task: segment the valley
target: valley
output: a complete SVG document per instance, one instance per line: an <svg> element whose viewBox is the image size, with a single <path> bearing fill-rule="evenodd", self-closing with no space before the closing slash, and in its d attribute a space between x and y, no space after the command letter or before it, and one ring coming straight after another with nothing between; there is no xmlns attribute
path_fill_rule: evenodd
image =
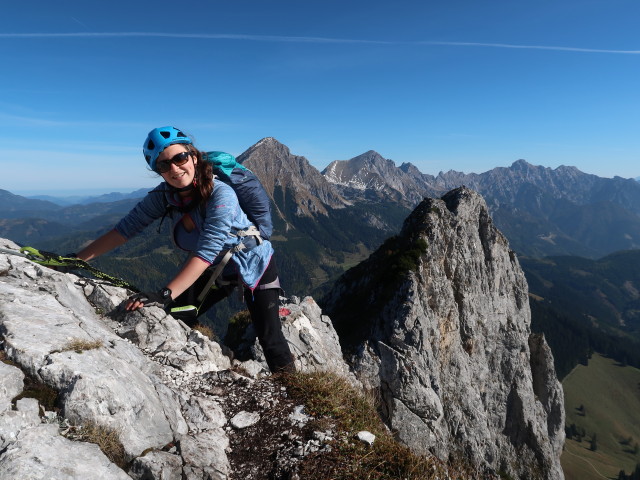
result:
<svg viewBox="0 0 640 480"><path fill-rule="evenodd" d="M640 462L640 452L637 447L640 442L640 370L633 367L623 367L616 361L596 353L590 359L587 366L579 365L565 377L562 383L565 397L566 422L568 426L575 425L578 435L567 436L561 460L566 480L595 480L605 478L617 479L620 471L624 470L628 476Z"/></svg>

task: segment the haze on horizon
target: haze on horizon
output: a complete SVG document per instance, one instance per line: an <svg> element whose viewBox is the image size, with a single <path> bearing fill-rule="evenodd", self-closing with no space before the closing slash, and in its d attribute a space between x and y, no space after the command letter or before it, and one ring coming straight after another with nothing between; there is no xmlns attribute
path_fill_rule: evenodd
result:
<svg viewBox="0 0 640 480"><path fill-rule="evenodd" d="M597 176L634 178L640 175L639 97L640 46L635 33L640 4L630 0L549 2L525 4L500 0L487 5L469 0L439 4L414 0L395 2L284 1L273 4L251 0L242 2L150 1L88 4L79 0L52 2L39 0L7 4L0 19L0 56L4 67L0 82L1 189L18 192L134 190L155 185L159 179L145 169L140 147L149 129L171 123L193 135L199 148L239 154L264 137L273 136L321 170L333 160L346 160L371 149L399 164L410 161L428 175L450 170L479 173L520 160L552 168L567 164Z"/></svg>

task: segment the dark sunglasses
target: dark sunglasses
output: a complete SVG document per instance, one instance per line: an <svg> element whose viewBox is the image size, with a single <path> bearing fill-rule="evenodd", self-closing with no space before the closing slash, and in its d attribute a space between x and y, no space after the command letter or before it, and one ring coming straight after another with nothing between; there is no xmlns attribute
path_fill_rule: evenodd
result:
<svg viewBox="0 0 640 480"><path fill-rule="evenodd" d="M184 165L189 159L192 152L186 151L175 155L171 158L167 160L161 160L156 163L156 171L159 173L164 173L168 172L171 168L172 163L178 166Z"/></svg>

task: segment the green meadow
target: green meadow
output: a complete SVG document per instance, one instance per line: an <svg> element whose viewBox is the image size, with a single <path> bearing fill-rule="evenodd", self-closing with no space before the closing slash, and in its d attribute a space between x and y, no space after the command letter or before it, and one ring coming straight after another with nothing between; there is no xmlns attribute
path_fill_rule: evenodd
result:
<svg viewBox="0 0 640 480"><path fill-rule="evenodd" d="M566 415L566 423L569 432L561 459L566 480L617 479L620 471L624 469L628 476L640 461L640 453L638 445L640 441L640 369L622 365L612 359L594 353L589 362L588 366L578 365L563 379Z"/></svg>

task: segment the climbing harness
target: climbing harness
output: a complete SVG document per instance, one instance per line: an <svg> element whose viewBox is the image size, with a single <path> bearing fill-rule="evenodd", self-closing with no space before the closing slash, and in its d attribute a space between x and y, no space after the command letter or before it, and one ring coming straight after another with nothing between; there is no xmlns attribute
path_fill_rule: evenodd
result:
<svg viewBox="0 0 640 480"><path fill-rule="evenodd" d="M199 296L198 295L197 300L201 305L212 287L222 272L234 253L240 252L246 248L244 244L244 237L253 236L258 244L262 243L259 230L254 226L252 225L245 230L240 230L235 233L235 236L240 237L241 241L236 246L221 252L222 258L221 260L212 272L208 282L205 285Z"/></svg>
<svg viewBox="0 0 640 480"><path fill-rule="evenodd" d="M53 268L63 267L71 269L78 269L87 271L96 278L107 281L115 286L126 288L137 293L141 291L138 288L122 279L110 275L97 269L81 259L71 256L62 256L55 253L43 251L32 247L24 246L18 251L0 248L0 253L15 255L23 257L41 265Z"/></svg>
<svg viewBox="0 0 640 480"><path fill-rule="evenodd" d="M196 298L194 304L173 307L169 309L169 313L178 318L185 319L195 319L198 315L208 296L214 290L218 288L231 288L232 291L236 283L222 278L222 272L234 254L247 248L243 241L247 237L254 237L255 241L258 246L263 241L260 235L260 231L253 225L244 230L239 230L232 234L233 235L240 238L240 242L233 247L223 251L218 255L222 258L213 268L209 270L211 272L208 280ZM241 285L241 281L238 280L237 285Z"/></svg>

